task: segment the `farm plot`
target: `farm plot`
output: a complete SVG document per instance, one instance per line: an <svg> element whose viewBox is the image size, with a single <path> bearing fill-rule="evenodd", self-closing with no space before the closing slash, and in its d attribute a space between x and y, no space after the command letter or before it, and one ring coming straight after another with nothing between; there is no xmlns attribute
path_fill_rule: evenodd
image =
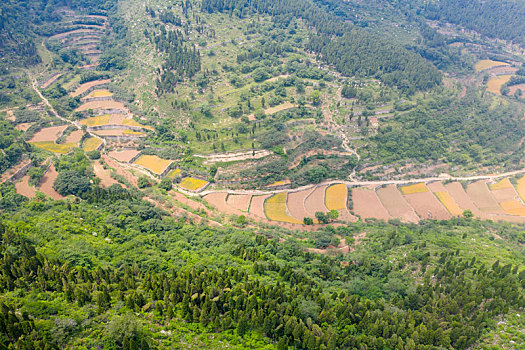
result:
<svg viewBox="0 0 525 350"><path fill-rule="evenodd" d="M65 198L57 192L55 190L53 187L54 182L58 175L58 174L54 166L55 165L51 165L46 172L42 178L41 181L40 187L40 191L44 193L45 195L57 200Z"/></svg>
<svg viewBox="0 0 525 350"><path fill-rule="evenodd" d="M488 60L480 60L475 64L475 68L476 72L478 72L489 69L494 67L503 66L507 66L510 64L505 62L500 61Z"/></svg>
<svg viewBox="0 0 525 350"><path fill-rule="evenodd" d="M32 123L21 123L14 126L14 129L25 132L26 131L34 124Z"/></svg>
<svg viewBox="0 0 525 350"><path fill-rule="evenodd" d="M252 196L247 194L230 194L227 198L227 204L236 209L241 211L246 212L249 210L250 203Z"/></svg>
<svg viewBox="0 0 525 350"><path fill-rule="evenodd" d="M181 175L181 169L177 168L170 171L166 176L167 177L171 179L175 179L176 177Z"/></svg>
<svg viewBox="0 0 525 350"><path fill-rule="evenodd" d="M487 85L487 91L491 92L498 95L502 95L501 94L500 90L502 85L508 82L512 76L513 75L503 75L499 76L492 77L488 80Z"/></svg>
<svg viewBox="0 0 525 350"><path fill-rule="evenodd" d="M407 201L414 209L420 218L425 219L432 219L443 220L450 219L451 216L447 209L443 206L433 193L429 191L425 184L419 184L419 191L406 194L403 195ZM426 191L423 191L423 186Z"/></svg>
<svg viewBox="0 0 525 350"><path fill-rule="evenodd" d="M450 194L444 186L441 181L437 181L427 184L427 187L435 194L438 199L453 216L460 216L463 214L463 210L459 206L454 200Z"/></svg>
<svg viewBox="0 0 525 350"><path fill-rule="evenodd" d="M488 188L485 180L481 180L476 182L469 184L466 191L468 195L471 199L474 204L483 212L502 214L503 212L501 208L496 200Z"/></svg>
<svg viewBox="0 0 525 350"><path fill-rule="evenodd" d="M511 188L513 187L509 179L507 178L505 178L500 181L496 183L488 185L492 191L498 190Z"/></svg>
<svg viewBox="0 0 525 350"><path fill-rule="evenodd" d="M19 181L15 183L15 189L17 193L24 196L29 198L33 198L35 196L36 192L35 188L29 184L29 176L25 174Z"/></svg>
<svg viewBox="0 0 525 350"><path fill-rule="evenodd" d="M65 142L66 143L78 144L81 140L83 135L84 135L84 131L80 130L76 130L74 131L66 137Z"/></svg>
<svg viewBox="0 0 525 350"><path fill-rule="evenodd" d="M204 180L192 177L186 177L181 181L179 185L184 189L197 192L200 191L205 188L208 184L208 182Z"/></svg>
<svg viewBox="0 0 525 350"><path fill-rule="evenodd" d="M325 198L326 186L318 186L313 190L309 196L305 199L304 204L305 209L308 214L308 217L315 217L315 212L329 212L325 205Z"/></svg>
<svg viewBox="0 0 525 350"><path fill-rule="evenodd" d="M114 160L110 157L106 155L101 156L106 163L106 164L115 170L116 174L123 176L131 185L136 186L137 186L137 177L128 170L130 169L125 169L121 164Z"/></svg>
<svg viewBox="0 0 525 350"><path fill-rule="evenodd" d="M105 79L101 80L98 80L92 81L82 84L78 87L76 88L74 92L71 93L72 97L76 97L81 95L85 93L92 88L96 86L97 86L110 83L112 81L109 79ZM90 66L93 67L93 65Z"/></svg>
<svg viewBox="0 0 525 350"><path fill-rule="evenodd" d="M228 205L226 202L228 196L228 192L216 192L205 195L203 198L211 205L221 212L230 215L238 215L242 214L242 213Z"/></svg>
<svg viewBox="0 0 525 350"><path fill-rule="evenodd" d="M484 218L484 219L489 218L487 214L481 212L468 195L462 185L458 182L447 183L444 187L447 191L462 210L469 210L473 213L475 217Z"/></svg>
<svg viewBox="0 0 525 350"><path fill-rule="evenodd" d="M309 217L314 218L305 208L304 204L307 197L312 193L312 189L305 190L294 192L289 192L287 199L287 207L290 214L292 216L296 219L302 221L305 217Z"/></svg>
<svg viewBox="0 0 525 350"><path fill-rule="evenodd" d="M111 173L109 169L104 169L104 166L97 161L93 163L93 167L95 175L101 180L100 185L103 187L109 187L114 184L118 184L118 181L117 181L111 177Z"/></svg>
<svg viewBox="0 0 525 350"><path fill-rule="evenodd" d="M166 160L154 155L141 155L133 164L141 166L145 168L158 175L162 174L170 165L174 161L170 160Z"/></svg>
<svg viewBox="0 0 525 350"><path fill-rule="evenodd" d="M352 193L353 209L354 213L364 219L372 218L382 220L388 220L392 218L387 211L383 206L381 202L374 189L363 187L351 189Z"/></svg>
<svg viewBox="0 0 525 350"><path fill-rule="evenodd" d="M118 150L109 152L109 156L115 159L120 162L128 163L139 155L141 152L137 150L133 149L126 149L124 150Z"/></svg>
<svg viewBox="0 0 525 350"><path fill-rule="evenodd" d="M92 110L102 109L103 110L121 110L127 112L127 109L123 103L115 101L91 101L86 103L85 103L77 108L76 111L81 112L87 111L91 109Z"/></svg>
<svg viewBox="0 0 525 350"><path fill-rule="evenodd" d="M348 190L346 184L336 184L326 188L325 199L325 205L328 210L342 210L347 208L346 202L347 204Z"/></svg>
<svg viewBox="0 0 525 350"><path fill-rule="evenodd" d="M61 136L64 131L68 126L66 125L59 125L61 126L56 126L44 128L39 131L35 133L29 142L43 142L54 141Z"/></svg>
<svg viewBox="0 0 525 350"><path fill-rule="evenodd" d="M50 37L50 39L61 39L65 38L69 36L86 33L94 34L95 33L101 33L100 31L93 29L78 29L74 30L57 34Z"/></svg>
<svg viewBox="0 0 525 350"><path fill-rule="evenodd" d="M259 196L253 196L251 202L249 212L261 218L266 219L265 213L264 204L267 198L271 196L272 195L261 195Z"/></svg>
<svg viewBox="0 0 525 350"><path fill-rule="evenodd" d="M150 126L143 125L139 123L133 119L129 118L123 118L118 124L135 127L138 127L149 130L154 130L154 127ZM112 120L109 122L113 124L112 119ZM113 116L117 116L119 115L115 115Z"/></svg>
<svg viewBox="0 0 525 350"><path fill-rule="evenodd" d="M53 153L60 154L66 154L72 151L73 148L77 147L77 143L71 143L57 144L53 141L41 141L37 142L31 142L32 145L39 148Z"/></svg>
<svg viewBox="0 0 525 350"><path fill-rule="evenodd" d="M416 223L419 221L419 218L414 211L414 209L408 204L396 185L389 185L379 189L376 192L382 204L387 211L391 217L401 219L402 221Z"/></svg>
<svg viewBox="0 0 525 350"><path fill-rule="evenodd" d="M83 150L86 152L97 150L103 142L101 139L94 137L93 137L86 139L83 143Z"/></svg>
<svg viewBox="0 0 525 350"><path fill-rule="evenodd" d="M512 215L521 216L525 216L525 207L521 201L517 200L511 200L513 201L509 201L501 202L500 204L502 208L507 214Z"/></svg>
<svg viewBox="0 0 525 350"><path fill-rule="evenodd" d="M287 192L282 192L274 195L266 200L264 204L264 211L266 216L269 220L282 222L296 224L302 224L302 221L290 216L287 210Z"/></svg>
<svg viewBox="0 0 525 350"><path fill-rule="evenodd" d="M105 89L102 89L98 90L94 90L84 97L81 99L88 99L106 97L112 97L113 95L109 90Z"/></svg>
<svg viewBox="0 0 525 350"><path fill-rule="evenodd" d="M102 137L108 136L107 137L135 136L140 137L145 137L146 135L145 134L141 132L137 132L129 130L116 129L112 129L108 130L98 130L93 132Z"/></svg>
<svg viewBox="0 0 525 350"><path fill-rule="evenodd" d="M429 191L425 184L423 183L416 183L418 184L409 185L401 187L401 191L404 195L411 194L428 192Z"/></svg>
<svg viewBox="0 0 525 350"><path fill-rule="evenodd" d="M498 203L503 202L517 200L519 200L518 194L516 192L513 186L510 187L494 190L491 191L495 199Z"/></svg>

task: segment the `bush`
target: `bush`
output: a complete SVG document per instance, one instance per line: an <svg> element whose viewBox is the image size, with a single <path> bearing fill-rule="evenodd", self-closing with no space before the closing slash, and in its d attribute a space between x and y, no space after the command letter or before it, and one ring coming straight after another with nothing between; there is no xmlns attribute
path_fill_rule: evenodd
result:
<svg viewBox="0 0 525 350"><path fill-rule="evenodd" d="M137 182L137 186L141 189L143 189L152 185L150 181L147 177L143 176L140 176Z"/></svg>
<svg viewBox="0 0 525 350"><path fill-rule="evenodd" d="M92 160L100 159L101 156L100 151L96 150L94 150L86 153L87 157Z"/></svg>
<svg viewBox="0 0 525 350"><path fill-rule="evenodd" d="M161 180L161 181L158 185L158 187L167 191L171 190L172 188L172 181L168 178L166 177Z"/></svg>
<svg viewBox="0 0 525 350"><path fill-rule="evenodd" d="M60 194L64 196L72 194L73 195L80 196L88 191L91 187L90 182L88 177L75 170L72 170L59 173L52 187Z"/></svg>

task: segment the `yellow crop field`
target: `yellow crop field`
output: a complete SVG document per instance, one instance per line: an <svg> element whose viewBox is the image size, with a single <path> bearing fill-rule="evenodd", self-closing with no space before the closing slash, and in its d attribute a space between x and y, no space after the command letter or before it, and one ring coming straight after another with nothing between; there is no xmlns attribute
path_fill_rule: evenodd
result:
<svg viewBox="0 0 525 350"><path fill-rule="evenodd" d="M89 127L94 126L98 126L105 125L109 124L110 119L110 115L105 114L107 115L103 115L92 117L85 119L81 120L80 123Z"/></svg>
<svg viewBox="0 0 525 350"><path fill-rule="evenodd" d="M505 178L503 179L497 183L493 184L490 184L489 186L491 190L498 190L502 189L511 188L513 187L509 179L507 178Z"/></svg>
<svg viewBox="0 0 525 350"><path fill-rule="evenodd" d="M136 131L130 130L123 130L123 132L122 133L126 135L145 135L143 134L145 133Z"/></svg>
<svg viewBox="0 0 525 350"><path fill-rule="evenodd" d="M266 200L264 204L264 209L266 217L270 220L289 223L298 224L302 224L302 222L288 215L286 202L287 202L287 192L282 192L274 195Z"/></svg>
<svg viewBox="0 0 525 350"><path fill-rule="evenodd" d="M105 89L100 89L102 90L95 90L90 93L87 97L90 98L106 97L110 97L114 95L109 91Z"/></svg>
<svg viewBox="0 0 525 350"><path fill-rule="evenodd" d="M502 85L508 82L512 76L510 75L502 75L500 76L492 77L488 80L487 85L487 91L491 92L498 95L502 95L501 94L500 90Z"/></svg>
<svg viewBox="0 0 525 350"><path fill-rule="evenodd" d="M449 212L454 216L459 216L463 214L463 211L457 204L448 192L442 191L444 192L435 192L436 196Z"/></svg>
<svg viewBox="0 0 525 350"><path fill-rule="evenodd" d="M328 210L337 210L346 209L346 205L348 193L347 185L343 184L336 184L331 186L327 187L325 195L325 205Z"/></svg>
<svg viewBox="0 0 525 350"><path fill-rule="evenodd" d="M181 172L181 169L177 168L178 169L171 170L167 175L168 178L173 179L178 176L180 176Z"/></svg>
<svg viewBox="0 0 525 350"><path fill-rule="evenodd" d="M122 125L126 125L139 127L150 130L153 130L154 128L150 126L146 126L141 124L137 122L133 119L123 119L121 123Z"/></svg>
<svg viewBox="0 0 525 350"><path fill-rule="evenodd" d="M74 147L77 147L77 144L72 143L58 144L52 141L41 141L39 142L32 142L30 143L36 147L55 153L60 154L67 154L67 153L71 152Z"/></svg>
<svg viewBox="0 0 525 350"><path fill-rule="evenodd" d="M183 188L188 190L197 191L207 185L208 183L207 181L200 179L191 177L187 177L183 179L179 185Z"/></svg>
<svg viewBox="0 0 525 350"><path fill-rule="evenodd" d="M135 160L134 164L142 166L156 174L162 174L173 161L162 159L157 156L153 155L142 155L136 160Z"/></svg>
<svg viewBox="0 0 525 350"><path fill-rule="evenodd" d="M525 216L525 206L519 201L508 201L506 202L501 202L500 205L502 208L507 214L521 216Z"/></svg>
<svg viewBox="0 0 525 350"><path fill-rule="evenodd" d="M406 195L407 194L422 193L427 192L429 191L425 184L423 183L419 183L411 185L401 187L401 189L402 193Z"/></svg>
<svg viewBox="0 0 525 350"><path fill-rule="evenodd" d="M478 72L494 67L501 66L505 66L509 65L508 63L499 61L487 60L480 60L475 64L475 68L476 72Z"/></svg>
<svg viewBox="0 0 525 350"><path fill-rule="evenodd" d="M267 187L273 187L286 185L290 183L290 181L288 180L279 180L281 181L277 181L271 184L266 186Z"/></svg>
<svg viewBox="0 0 525 350"><path fill-rule="evenodd" d="M519 181L518 179L517 191L522 200L525 201L525 174Z"/></svg>
<svg viewBox="0 0 525 350"><path fill-rule="evenodd" d="M83 150L86 152L93 151L97 149L102 143L102 140L98 138L94 137L92 137L87 139L86 139L83 144Z"/></svg>

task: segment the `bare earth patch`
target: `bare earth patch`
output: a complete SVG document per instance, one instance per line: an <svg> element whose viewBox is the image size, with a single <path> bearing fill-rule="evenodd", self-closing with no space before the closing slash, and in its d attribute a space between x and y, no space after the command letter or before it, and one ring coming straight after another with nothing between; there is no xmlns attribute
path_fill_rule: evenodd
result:
<svg viewBox="0 0 525 350"><path fill-rule="evenodd" d="M91 101L81 105L81 106L76 109L76 111L82 112L83 111L87 111L91 109L93 110L100 109L116 109L120 110L127 111L127 109L123 103L116 101Z"/></svg>
<svg viewBox="0 0 525 350"><path fill-rule="evenodd" d="M54 182L58 175L58 174L53 164L48 169L46 173L44 175L41 180L40 189L40 191L44 193L45 195L57 200L65 198L65 197L61 195L57 192L55 190L53 187Z"/></svg>
<svg viewBox="0 0 525 350"><path fill-rule="evenodd" d="M39 142L54 141L59 137L61 136L63 132L68 126L69 125L60 125L62 126L57 126L45 128L41 130L34 134L35 135L31 138L30 142Z"/></svg>
<svg viewBox="0 0 525 350"><path fill-rule="evenodd" d="M419 218L412 207L409 205L399 190L396 185L389 185L379 189L376 192L383 205L391 217L401 219L402 221L416 223L419 221Z"/></svg>
<svg viewBox="0 0 525 350"><path fill-rule="evenodd" d="M379 198L374 190L369 188L361 187L359 188L352 189L352 195L353 207L354 213L364 219L371 218L383 220L388 220L392 218L387 211L383 206Z"/></svg>
<svg viewBox="0 0 525 350"><path fill-rule="evenodd" d="M240 195L234 194L230 194L227 199L227 204L232 207L238 210L245 212L247 212L249 209L250 204L252 195L238 194Z"/></svg>
<svg viewBox="0 0 525 350"><path fill-rule="evenodd" d="M267 198L271 196L272 195L262 195L258 196L253 196L250 207L250 213L256 215L256 216L261 218L266 219L266 217L264 209L264 203Z"/></svg>
<svg viewBox="0 0 525 350"><path fill-rule="evenodd" d="M15 189L17 193L24 196L29 198L33 198L35 196L36 192L35 188L34 187L29 185L29 177L30 176L26 175L25 176L21 178L18 182L15 183Z"/></svg>
<svg viewBox="0 0 525 350"><path fill-rule="evenodd" d="M226 201L228 194L227 192L215 192L207 195L203 197L205 200L219 211L226 214L231 215L240 215L241 213L237 210L228 205ZM264 219L264 210L262 216Z"/></svg>
<svg viewBox="0 0 525 350"><path fill-rule="evenodd" d="M429 219L446 220L451 218L451 216L447 209L445 208L432 192L428 191L429 192L424 192L408 194L404 195L404 196L407 201L414 209L419 216L423 219Z"/></svg>
<svg viewBox="0 0 525 350"><path fill-rule="evenodd" d="M81 140L84 133L82 130L75 130L77 131L73 131L70 135L68 135L65 141L65 143L73 143L78 144Z"/></svg>
<svg viewBox="0 0 525 350"><path fill-rule="evenodd" d="M325 205L325 198L326 186L317 186L312 192L304 201L304 206L306 211L309 215L307 216L314 218L316 212L329 212Z"/></svg>
<svg viewBox="0 0 525 350"><path fill-rule="evenodd" d="M296 192L288 192L287 205L289 213L295 218L299 220L303 220L303 218L308 217L314 218L306 209L304 205L305 200L308 196L314 189L309 189Z"/></svg>
<svg viewBox="0 0 525 350"><path fill-rule="evenodd" d="M114 184L118 184L118 181L117 181L111 177L111 174L109 169L104 169L103 165L101 165L98 161L93 164L94 172L97 177L101 179L100 185L103 187L109 187Z"/></svg>
<svg viewBox="0 0 525 350"><path fill-rule="evenodd" d="M128 169L124 169L119 163L108 156L106 155L101 156L108 166L109 166L114 169L117 174L123 176L131 184L136 187L137 185L137 177L132 174Z"/></svg>
<svg viewBox="0 0 525 350"><path fill-rule="evenodd" d="M127 149L125 150L121 150L113 151L109 152L109 156L117 160L118 161L127 163L129 162L138 155L140 154L140 151L132 149Z"/></svg>
<svg viewBox="0 0 525 350"><path fill-rule="evenodd" d="M468 185L466 191L472 201L481 211L491 213L500 214L504 213L496 200L488 188L485 180L481 180Z"/></svg>

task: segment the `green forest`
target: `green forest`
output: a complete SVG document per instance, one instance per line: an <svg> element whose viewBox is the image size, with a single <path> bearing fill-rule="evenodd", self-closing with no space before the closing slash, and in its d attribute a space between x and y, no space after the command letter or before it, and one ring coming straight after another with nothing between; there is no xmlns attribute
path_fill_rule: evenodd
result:
<svg viewBox="0 0 525 350"><path fill-rule="evenodd" d="M312 0L4 0L0 6L0 349L123 349L339 349L366 350L525 349L525 222L524 129L525 56L510 43L525 46L525 9L521 1L506 1ZM449 219L439 220L408 200L404 186L429 196ZM458 205L454 214L446 203L447 185L454 181L472 204L470 210ZM411 218L392 215L380 194L382 189L398 193ZM483 177L490 203L470 185ZM387 219L373 216L381 209Z"/></svg>

